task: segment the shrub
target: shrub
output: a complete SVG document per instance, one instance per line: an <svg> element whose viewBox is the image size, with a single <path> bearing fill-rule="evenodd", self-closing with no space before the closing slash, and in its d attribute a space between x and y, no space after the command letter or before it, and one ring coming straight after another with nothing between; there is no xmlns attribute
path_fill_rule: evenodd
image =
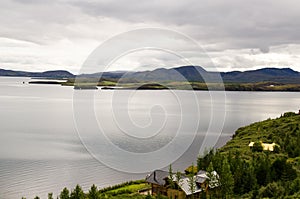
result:
<svg viewBox="0 0 300 199"><path fill-rule="evenodd" d="M262 152L263 150L263 148L260 142L256 142L253 144L252 151L253 152Z"/></svg>
<svg viewBox="0 0 300 199"><path fill-rule="evenodd" d="M267 186L260 188L259 193L259 198L281 198L281 195L282 197L285 191L283 187L275 182L271 182L273 183L269 183Z"/></svg>

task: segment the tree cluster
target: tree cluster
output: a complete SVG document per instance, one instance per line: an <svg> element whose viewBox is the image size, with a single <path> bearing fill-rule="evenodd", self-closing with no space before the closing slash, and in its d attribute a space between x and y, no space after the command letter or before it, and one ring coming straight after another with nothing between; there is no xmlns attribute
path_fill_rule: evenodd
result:
<svg viewBox="0 0 300 199"><path fill-rule="evenodd" d="M209 194L206 193L206 198L231 198L234 196L238 196L249 195L253 198L264 198L262 197L277 198L283 196L288 196L300 194L300 185L299 187L300 177L297 178L297 173L292 164L288 162L285 157L277 158L273 160L269 157L268 153L254 153L250 160L243 159L238 151L226 153L221 153L218 151L211 150L205 155L198 158L197 163L198 170L206 170L208 173L214 170L219 174L219 186L217 189L211 190Z"/></svg>

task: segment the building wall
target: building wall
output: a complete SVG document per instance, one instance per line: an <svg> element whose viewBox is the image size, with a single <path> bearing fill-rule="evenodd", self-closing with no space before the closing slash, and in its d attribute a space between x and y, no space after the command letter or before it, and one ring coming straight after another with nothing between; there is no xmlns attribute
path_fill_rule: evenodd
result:
<svg viewBox="0 0 300 199"><path fill-rule="evenodd" d="M180 190L170 189L169 190L168 188L167 193L168 198L177 199L185 199L187 198L184 192Z"/></svg>
<svg viewBox="0 0 300 199"><path fill-rule="evenodd" d="M160 186L155 184L152 184L152 195L162 195L167 196L167 190L164 186Z"/></svg>

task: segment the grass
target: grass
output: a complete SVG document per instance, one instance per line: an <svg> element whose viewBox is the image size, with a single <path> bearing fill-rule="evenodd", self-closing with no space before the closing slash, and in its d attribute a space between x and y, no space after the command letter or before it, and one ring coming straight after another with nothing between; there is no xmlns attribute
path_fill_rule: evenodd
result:
<svg viewBox="0 0 300 199"><path fill-rule="evenodd" d="M134 184L125 186L115 189L108 191L106 193L114 195L116 195L120 193L136 193L140 190L147 189L147 188L151 188L152 187L148 184L146 183L142 183L140 184Z"/></svg>
<svg viewBox="0 0 300 199"><path fill-rule="evenodd" d="M145 198L145 196L143 195L138 194L138 191L147 189L151 187L145 180L135 180L137 181L133 181L127 182L109 187L104 188L99 190L99 192L109 198L133 198Z"/></svg>

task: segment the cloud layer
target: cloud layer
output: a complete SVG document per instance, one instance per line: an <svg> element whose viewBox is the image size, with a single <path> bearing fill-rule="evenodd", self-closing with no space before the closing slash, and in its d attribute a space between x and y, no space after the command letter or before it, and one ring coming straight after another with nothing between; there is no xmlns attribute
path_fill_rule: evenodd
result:
<svg viewBox="0 0 300 199"><path fill-rule="evenodd" d="M207 0L203 1L192 0L186 1L157 0L149 1L129 0L125 1L107 0L98 1L74 0L47 0L43 1L35 0L24 1L20 0L2 0L0 4L0 68L43 71L43 70L62 69L78 72L81 65L94 48L106 40L117 34L137 28L151 27L166 28L188 35L206 50L214 63L219 70L243 70L264 67L290 67L300 71L298 64L300 59L300 3L295 0L278 1L266 0L241 1L237 0L211 1ZM177 62L164 52L158 53L138 53L118 61L119 69L131 69L133 64L136 67L180 65L182 60ZM191 51L189 59L195 63L205 67L205 63L193 56L192 50L183 43L179 45L182 50Z"/></svg>

